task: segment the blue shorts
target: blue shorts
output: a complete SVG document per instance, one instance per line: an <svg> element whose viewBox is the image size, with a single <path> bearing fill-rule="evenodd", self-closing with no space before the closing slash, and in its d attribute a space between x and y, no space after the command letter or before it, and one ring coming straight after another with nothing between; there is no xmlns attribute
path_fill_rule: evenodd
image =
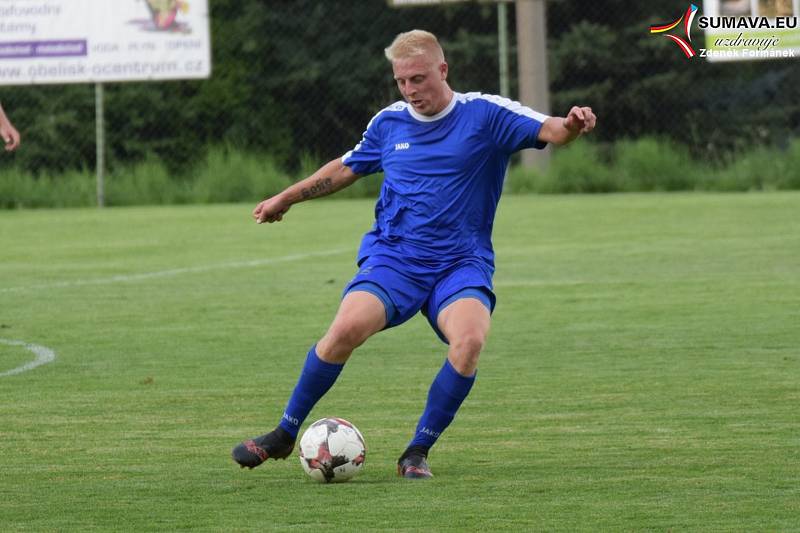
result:
<svg viewBox="0 0 800 533"><path fill-rule="evenodd" d="M387 322L386 329L402 324L421 311L435 332L444 343L448 342L445 336L438 328L437 319L439 312L445 307L457 299L468 297L479 299L492 313L497 299L492 291L492 269L479 259L468 258L457 260L443 269L430 269L412 260L395 258L390 256L379 255L366 258L360 265L360 270L343 290L343 296L353 291L364 291L372 293L382 301L386 310Z"/></svg>

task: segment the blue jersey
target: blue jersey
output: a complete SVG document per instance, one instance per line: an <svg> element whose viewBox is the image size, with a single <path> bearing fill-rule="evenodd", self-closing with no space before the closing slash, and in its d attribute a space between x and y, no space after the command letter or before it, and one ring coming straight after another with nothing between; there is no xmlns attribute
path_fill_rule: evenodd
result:
<svg viewBox="0 0 800 533"><path fill-rule="evenodd" d="M363 238L359 252L359 265L367 256L386 255L414 260L431 268L438 268L463 258L481 258L493 271L494 263L491 233L505 173L511 154L525 148L543 148L545 144L537 139L542 124L547 117L506 98L478 93L455 94L445 110L433 116L420 115L406 102L396 102L377 113L369 123L361 141L341 159L355 174L364 175L384 170L384 182L375 209L375 225Z"/></svg>

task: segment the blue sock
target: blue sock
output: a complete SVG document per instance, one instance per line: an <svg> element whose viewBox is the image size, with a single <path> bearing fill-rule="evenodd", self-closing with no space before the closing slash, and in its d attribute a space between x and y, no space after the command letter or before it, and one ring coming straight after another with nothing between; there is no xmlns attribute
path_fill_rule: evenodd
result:
<svg viewBox="0 0 800 533"><path fill-rule="evenodd" d="M419 446L430 448L452 421L460 406L469 393L475 380L475 375L468 377L463 376L454 369L450 362L446 360L430 387L426 407L418 423L415 435L408 447Z"/></svg>
<svg viewBox="0 0 800 533"><path fill-rule="evenodd" d="M279 426L296 438L301 425L314 406L331 387L343 369L344 364L332 364L321 360L316 352L316 344L309 351L300 376L287 405Z"/></svg>

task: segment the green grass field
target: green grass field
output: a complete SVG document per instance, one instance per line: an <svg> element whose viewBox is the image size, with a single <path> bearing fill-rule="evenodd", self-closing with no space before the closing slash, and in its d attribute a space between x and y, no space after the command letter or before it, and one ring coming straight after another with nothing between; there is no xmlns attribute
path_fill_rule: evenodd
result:
<svg viewBox="0 0 800 533"><path fill-rule="evenodd" d="M373 338L354 355L340 379L307 420L336 415L352 420L364 434L369 449L364 473L347 485L318 485L305 476L296 457L248 472L235 467L229 456L233 444L275 426L309 346L323 333L336 309L342 286L352 276L357 242L371 223L371 200L318 201L295 206L282 223L259 227L250 220L251 205L0 212L0 339L25 341L55 350L56 361L23 373L0 377L0 529L7 531L207 530L390 531L800 531L800 193L512 197L503 199L495 226L497 310L474 390L432 453L433 481L412 483L395 477L395 461L412 433L431 379L446 353L422 317ZM0 374L34 359L21 347L0 343Z"/></svg>

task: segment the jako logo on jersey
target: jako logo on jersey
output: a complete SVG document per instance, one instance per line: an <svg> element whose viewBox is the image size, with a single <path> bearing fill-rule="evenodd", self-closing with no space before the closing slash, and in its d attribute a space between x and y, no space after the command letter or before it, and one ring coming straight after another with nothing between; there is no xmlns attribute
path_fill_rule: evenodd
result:
<svg viewBox="0 0 800 533"><path fill-rule="evenodd" d="M395 151L402 150L406 150L410 148L410 143L406 142L402 143L399 143L395 144Z"/></svg>

